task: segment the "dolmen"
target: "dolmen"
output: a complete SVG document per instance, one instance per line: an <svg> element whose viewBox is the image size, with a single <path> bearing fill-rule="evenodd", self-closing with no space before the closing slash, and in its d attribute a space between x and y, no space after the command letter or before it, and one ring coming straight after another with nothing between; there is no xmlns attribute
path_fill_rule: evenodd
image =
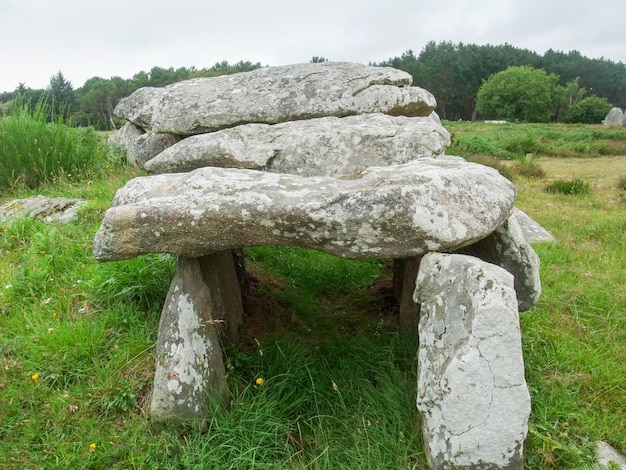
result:
<svg viewBox="0 0 626 470"><path fill-rule="evenodd" d="M540 296L539 259L525 238L514 214L516 191L512 183L493 169L444 154L451 140L434 111L437 102L428 91L412 85L411 75L392 68L327 62L264 68L226 76L192 79L161 88L142 88L120 102L115 111L127 124L110 139L111 145L123 146L132 162L153 175L134 178L118 191L94 239L94 257L101 261L114 261L156 252L177 254L178 267L163 307L156 350L156 368L150 414L155 419L203 420L209 418L211 407L229 402L220 339L236 343L243 316L240 287L242 248L258 245L296 245L347 258L378 258L395 260L394 286L400 306L400 323L419 337L419 357L417 403L430 468L521 468L531 402L524 375L518 312L531 309Z"/></svg>

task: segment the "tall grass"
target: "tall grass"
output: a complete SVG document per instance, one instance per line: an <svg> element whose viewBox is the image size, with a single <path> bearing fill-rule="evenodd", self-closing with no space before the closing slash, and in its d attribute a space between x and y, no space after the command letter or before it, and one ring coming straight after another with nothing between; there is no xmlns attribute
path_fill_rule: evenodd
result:
<svg viewBox="0 0 626 470"><path fill-rule="evenodd" d="M32 112L27 106L23 106L7 117L0 120L0 193L16 185L23 185L28 188L35 188L43 183L65 178L89 177L98 161L106 159L107 154L97 133L92 128L74 128L66 125L61 116L49 123L49 114L44 104L38 104Z"/></svg>

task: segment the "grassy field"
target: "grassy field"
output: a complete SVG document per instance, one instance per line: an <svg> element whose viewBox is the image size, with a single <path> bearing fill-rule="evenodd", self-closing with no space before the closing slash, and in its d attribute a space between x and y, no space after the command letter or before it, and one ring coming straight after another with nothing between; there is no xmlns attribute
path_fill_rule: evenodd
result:
<svg viewBox="0 0 626 470"><path fill-rule="evenodd" d="M65 226L20 219L0 226L0 468L16 469L201 468L331 468L420 469L426 467L415 406L416 344L398 331L397 308L391 299L389 262L347 261L314 252L292 248L254 248L247 251L251 282L242 345L224 351L233 398L230 411L217 411L213 420L203 426L152 423L146 414L154 365L153 353L160 311L174 268L174 260L168 255L152 255L121 262L98 264L90 256L95 231L117 188L134 175L134 171L119 164L81 180L62 178L34 190L17 185L1 193L0 202L37 193L85 198L90 202L78 222ZM478 159L499 156L503 171L509 169L518 189L518 206L552 232L559 242L534 246L542 261L543 294L537 307L521 315L526 374L532 398L532 412L525 449L526 469L593 469L595 441L604 440L626 454L626 199L626 132L591 126L493 126L465 123L445 123L455 138L451 153ZM589 184L589 194L569 195L544 191L551 181L579 179ZM517 169L532 152L532 162L546 173L543 177L529 177ZM515 140L539 143L534 147L522 146L508 156L499 153ZM487 142L492 153L467 144L476 141Z"/></svg>

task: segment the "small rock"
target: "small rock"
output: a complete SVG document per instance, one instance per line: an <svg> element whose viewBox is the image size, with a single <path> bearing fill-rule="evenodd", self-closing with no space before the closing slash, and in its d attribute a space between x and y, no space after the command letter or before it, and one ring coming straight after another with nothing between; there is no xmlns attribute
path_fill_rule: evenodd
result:
<svg viewBox="0 0 626 470"><path fill-rule="evenodd" d="M602 465L608 468L611 463L618 465L622 470L626 470L626 458L620 454L611 446L607 443L603 441L599 441L596 445L597 462Z"/></svg>
<svg viewBox="0 0 626 470"><path fill-rule="evenodd" d="M68 223L76 220L79 209L86 205L86 201L62 197L52 198L45 197L41 195L37 195L24 199L17 199L4 204L0 208L0 222L4 222L10 219L18 218L22 217L40 219L46 222L51 222Z"/></svg>

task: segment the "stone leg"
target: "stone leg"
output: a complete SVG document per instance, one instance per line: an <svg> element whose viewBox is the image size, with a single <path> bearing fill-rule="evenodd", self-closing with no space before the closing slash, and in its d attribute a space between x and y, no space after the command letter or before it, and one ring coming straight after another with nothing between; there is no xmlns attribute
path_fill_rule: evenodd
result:
<svg viewBox="0 0 626 470"><path fill-rule="evenodd" d="M467 255L430 253L421 260L414 300L421 303L421 316L419 325L418 386L417 407L421 415L425 447L430 466L435 469L470 469L479 468L502 469L523 469L523 445L527 432L527 423L530 413L530 396L525 382L518 311L513 276L504 269Z"/></svg>
<svg viewBox="0 0 626 470"><path fill-rule="evenodd" d="M212 316L219 324L219 330L231 344L239 343L239 331L243 321L243 307L240 281L235 261L235 253L229 250L225 250L198 258L200 263L202 276L211 293L210 299Z"/></svg>
<svg viewBox="0 0 626 470"><path fill-rule="evenodd" d="M226 383L224 364L215 321L214 308L216 291L214 287L206 283L202 273L206 270L206 259L179 257L177 271L172 281L162 312L156 349L156 367L150 412L152 417L157 420L178 419L188 421L202 420L210 417L211 404L223 405L227 404L229 395Z"/></svg>
<svg viewBox="0 0 626 470"><path fill-rule="evenodd" d="M420 263L422 256L403 259L398 259L394 260L394 277L393 281L394 287L394 294L399 305L399 326L412 336L417 336L417 330L420 314L420 308L419 304L413 301L413 295L415 288L415 282Z"/></svg>

